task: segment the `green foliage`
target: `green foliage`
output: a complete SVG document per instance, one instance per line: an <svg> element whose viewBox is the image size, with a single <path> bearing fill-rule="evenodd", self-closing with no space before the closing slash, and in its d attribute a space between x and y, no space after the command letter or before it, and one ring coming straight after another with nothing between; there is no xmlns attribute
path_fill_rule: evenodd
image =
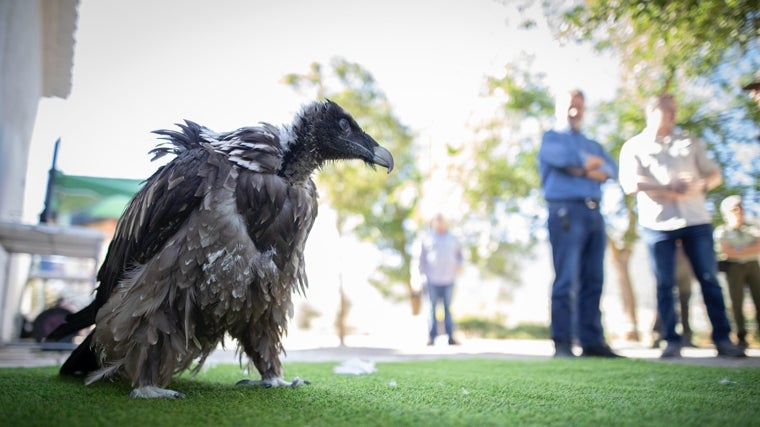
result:
<svg viewBox="0 0 760 427"><path fill-rule="evenodd" d="M372 75L358 64L337 57L327 66L314 62L306 74L288 74L282 81L300 92L315 91L318 98L329 98L349 111L366 132L393 154L396 168L388 175L369 170L364 164L353 162L342 162L325 166L324 171L316 176L320 192L337 212L337 227L341 234L354 233L361 239L372 242L385 252L384 262L378 270L378 276L371 278L372 283L386 294L391 295L390 289L396 284L409 284L411 258L406 249L414 237L405 225L416 209L420 192L421 176L416 166L412 132L393 114L389 100L379 88Z"/></svg>
<svg viewBox="0 0 760 427"><path fill-rule="evenodd" d="M510 66L505 69L504 76L487 78L487 85L490 95L500 90L508 97L504 105L505 112L509 114L518 112L525 118L536 118L541 119L552 114L554 105L553 99L548 92L547 88L541 84L542 75L533 76L528 70L515 66Z"/></svg>
<svg viewBox="0 0 760 427"><path fill-rule="evenodd" d="M687 425L757 425L757 403L760 398L760 368L707 367L626 359L526 360L474 358L378 363L376 374L360 376L334 375L332 371L333 363L292 363L285 366L287 375L309 379L313 384L296 388L263 389L233 384L245 376L236 365L220 365L205 370L193 379L185 377L173 381L170 387L187 394L184 400L130 400L128 383L102 381L86 387L81 381L58 377L55 368L0 369L0 420L7 426L212 426L351 426L574 425L637 425L660 426Z"/></svg>
<svg viewBox="0 0 760 427"><path fill-rule="evenodd" d="M504 96L501 114L496 114L493 119L477 130L487 136L474 143L472 172L476 183L468 193L472 202L484 200L488 209L493 209L498 202L512 202L529 196L532 190L540 184L536 164L536 157L544 122L553 114L553 101L546 86L542 84L543 76L533 74L523 67L528 67L520 64L506 67L503 75L487 78L488 96ZM539 124L538 131L526 130L523 126L531 119Z"/></svg>
<svg viewBox="0 0 760 427"><path fill-rule="evenodd" d="M495 111L492 119L476 128L475 140L467 144L465 148L455 153L459 167L460 181L464 183L464 195L469 208L467 220L470 224L467 240L471 249L470 261L477 266L485 277L496 276L514 282L519 281L520 254L527 255L533 242L533 232L527 240L515 232L513 217L518 216L531 228L537 227L533 208L539 203L537 190L540 186L536 156L545 124L553 112L553 100L542 81L543 76L529 72L530 58L523 63L517 63L506 67L503 74L487 78L486 84L489 96L503 99L499 111Z"/></svg>
<svg viewBox="0 0 760 427"><path fill-rule="evenodd" d="M727 53L745 52L759 36L760 10L757 0L688 0L678 1L656 0L645 1L605 0L588 0L564 14L563 34L582 40L591 40L601 49L610 48L621 52L622 67L629 72L631 80L643 83L654 93L665 90L672 90L679 71L685 76L692 77L708 74L725 59Z"/></svg>

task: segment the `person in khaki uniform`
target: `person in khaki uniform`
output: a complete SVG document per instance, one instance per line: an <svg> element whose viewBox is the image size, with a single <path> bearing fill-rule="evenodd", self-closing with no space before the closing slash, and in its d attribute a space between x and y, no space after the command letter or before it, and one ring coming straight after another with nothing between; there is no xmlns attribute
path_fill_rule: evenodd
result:
<svg viewBox="0 0 760 427"><path fill-rule="evenodd" d="M760 266L758 262L760 255L760 228L754 225L746 223L744 219L744 210L741 196L735 195L724 198L719 209L726 224L717 227L714 234L720 258L724 267L737 332L738 346L745 349L749 346L746 339L747 333L743 309L745 288L748 288L755 307L755 317L760 313Z"/></svg>

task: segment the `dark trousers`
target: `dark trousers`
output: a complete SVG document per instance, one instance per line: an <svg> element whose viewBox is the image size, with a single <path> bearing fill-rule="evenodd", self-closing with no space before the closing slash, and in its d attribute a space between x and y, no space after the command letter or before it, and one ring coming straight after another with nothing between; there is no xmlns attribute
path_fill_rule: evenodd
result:
<svg viewBox="0 0 760 427"><path fill-rule="evenodd" d="M690 325L689 306L692 290L693 274L689 262L682 249L678 248L676 252L676 262L675 266L676 272L676 286L680 309L678 312L682 329L683 340L685 344L691 344L692 332ZM662 331L662 322L658 314L656 314L653 329L655 346L658 346L663 334Z"/></svg>
<svg viewBox="0 0 760 427"><path fill-rule="evenodd" d="M677 320L674 306L675 262L676 241L681 240L684 252L700 285L708 316L712 325L712 340L717 342L729 339L730 325L725 310L725 305L721 288L717 279L717 264L714 251L713 230L711 224L702 224L674 230L662 231L644 228L642 236L649 250L649 256L657 285L657 308L663 327L663 338L670 343L681 344L681 338L676 331Z"/></svg>
<svg viewBox="0 0 760 427"><path fill-rule="evenodd" d="M737 336L740 340L744 340L747 334L743 307L745 285L749 288L751 297L754 303L755 309L755 316L758 317L758 310L760 310L760 266L757 261L741 262L734 262L728 261L726 264L726 280L727 280L734 318L737 330Z"/></svg>
<svg viewBox="0 0 760 427"><path fill-rule="evenodd" d="M454 288L454 284L428 284L426 288L429 294L431 306L430 309L429 337L432 342L438 334L438 320L436 314L438 302L442 303L444 311L444 322L445 330L450 340L453 340L454 323L450 308Z"/></svg>
<svg viewBox="0 0 760 427"><path fill-rule="evenodd" d="M551 337L556 342L570 342L574 338L576 329L581 346L585 348L601 345L605 342L601 320L600 302L604 278L603 264L606 247L606 234L604 221L598 207L590 207L582 201L549 201L548 206L549 210L548 227L555 273L551 296Z"/></svg>

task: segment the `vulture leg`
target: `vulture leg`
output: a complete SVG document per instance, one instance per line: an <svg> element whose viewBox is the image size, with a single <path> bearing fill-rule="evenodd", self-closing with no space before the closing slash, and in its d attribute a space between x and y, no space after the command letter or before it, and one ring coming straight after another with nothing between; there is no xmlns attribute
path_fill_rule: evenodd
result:
<svg viewBox="0 0 760 427"><path fill-rule="evenodd" d="M94 340L98 343L97 350L106 355L107 361L102 369L89 375L86 380L87 384L118 373L130 379L134 389L130 394L130 398L181 398L185 396L177 391L162 388L168 385L177 366L187 354L183 337L175 329L166 311L161 309L151 309L153 301L163 301L164 298L143 298L143 287L139 284L129 288L132 292L123 292L110 299L99 312L98 325L94 330Z"/></svg>
<svg viewBox="0 0 760 427"><path fill-rule="evenodd" d="M282 349L281 338L279 334L280 329L276 323L266 327L267 320L273 322L266 314L253 325L239 330L244 332L235 337L244 351L261 375L261 380L244 379L237 382L236 385L252 385L264 388L281 387L295 387L311 383L296 377L290 382L283 379L283 370L279 356Z"/></svg>
<svg viewBox="0 0 760 427"><path fill-rule="evenodd" d="M139 328L136 336L147 336L146 342L139 343L133 350L127 354L127 362L126 366L128 374L132 379L135 387L130 394L130 398L171 398L178 399L186 397L182 393L172 390L159 387L168 385L174 371L178 354L177 349L172 348L172 340L166 336L157 334L154 343L150 338L150 334L140 334ZM145 326L148 331L151 326Z"/></svg>
<svg viewBox="0 0 760 427"><path fill-rule="evenodd" d="M166 385L169 381L174 370L174 364L165 360L161 360L161 356L170 355L174 354L166 345L166 340L160 339L156 345L142 345L148 350L144 352L138 350L127 356L127 360L133 360L138 363L137 368L127 362L127 368L128 374L132 377L135 387L130 394L130 398L173 398L177 399L186 397L183 394L176 391L159 387L155 384ZM140 354L147 354L147 357L135 357Z"/></svg>

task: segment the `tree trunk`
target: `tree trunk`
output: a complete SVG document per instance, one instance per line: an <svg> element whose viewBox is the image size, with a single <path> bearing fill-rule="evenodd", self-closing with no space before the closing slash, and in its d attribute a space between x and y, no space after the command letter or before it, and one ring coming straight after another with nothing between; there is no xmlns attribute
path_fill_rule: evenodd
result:
<svg viewBox="0 0 760 427"><path fill-rule="evenodd" d="M610 240L609 245L612 255L613 267L617 275L618 281L620 288L624 313L627 315L631 328L625 335L626 340L636 341L640 340L638 329L636 300L629 271L629 264L632 252L631 246L624 243L619 248L614 241Z"/></svg>
<svg viewBox="0 0 760 427"><path fill-rule="evenodd" d="M345 347L345 338L348 330L347 323L348 312L350 307L350 303L345 293L343 285L343 277L342 273L339 273L339 302L338 311L336 315L336 320L335 324L341 347Z"/></svg>

